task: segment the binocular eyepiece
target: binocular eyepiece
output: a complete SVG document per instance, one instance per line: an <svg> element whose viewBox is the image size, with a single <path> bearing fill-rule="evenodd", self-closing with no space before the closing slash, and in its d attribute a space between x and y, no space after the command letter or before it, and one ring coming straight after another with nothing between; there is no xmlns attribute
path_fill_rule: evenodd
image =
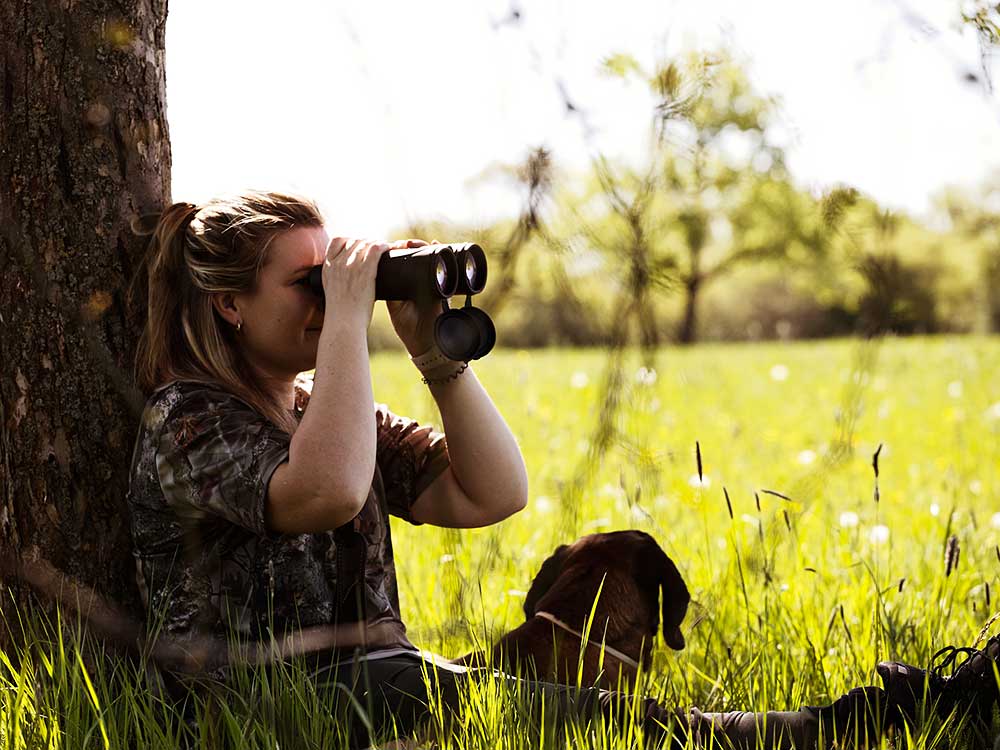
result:
<svg viewBox="0 0 1000 750"><path fill-rule="evenodd" d="M375 299L380 300L412 300L417 301L440 300L444 310L435 322L435 339L442 352L451 359L468 362L486 355L494 346L496 338L495 326L487 314L471 305L471 296L484 290L487 277L487 264L484 250L475 243L425 245L421 247L391 250L381 255L376 272ZM313 292L323 297L322 265L312 268L307 278ZM449 309L448 299L455 295L466 295L466 302L463 308Z"/></svg>

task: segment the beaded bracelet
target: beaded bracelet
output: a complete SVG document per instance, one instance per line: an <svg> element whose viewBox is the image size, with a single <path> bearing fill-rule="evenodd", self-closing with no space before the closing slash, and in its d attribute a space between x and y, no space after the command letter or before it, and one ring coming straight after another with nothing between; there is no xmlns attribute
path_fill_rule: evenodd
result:
<svg viewBox="0 0 1000 750"><path fill-rule="evenodd" d="M462 366L454 372L447 376L442 378L429 378L425 376L421 379L423 383L430 385L441 384L447 383L456 379L469 367L469 363L462 363Z"/></svg>

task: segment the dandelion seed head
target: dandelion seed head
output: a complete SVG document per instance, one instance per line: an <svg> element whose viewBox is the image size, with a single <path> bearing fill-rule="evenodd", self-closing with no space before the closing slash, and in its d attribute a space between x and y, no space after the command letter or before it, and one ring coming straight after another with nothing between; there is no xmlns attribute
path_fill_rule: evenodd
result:
<svg viewBox="0 0 1000 750"><path fill-rule="evenodd" d="M872 543L879 544L884 543L888 541L890 534L890 529L886 525L879 524L872 527L869 536Z"/></svg>
<svg viewBox="0 0 1000 750"><path fill-rule="evenodd" d="M809 449L807 449L800 452L797 457L798 464L808 465L813 463L817 456L816 452Z"/></svg>
<svg viewBox="0 0 1000 750"><path fill-rule="evenodd" d="M991 521L991 525L995 528L1000 529L1000 512L992 514Z"/></svg>
<svg viewBox="0 0 1000 750"><path fill-rule="evenodd" d="M952 398L957 399L962 397L963 393L963 382L956 380L949 383L947 387L948 395Z"/></svg>
<svg viewBox="0 0 1000 750"><path fill-rule="evenodd" d="M770 377L774 380L780 382L787 380L789 373L789 368L783 364L775 364L770 371Z"/></svg>
<svg viewBox="0 0 1000 750"><path fill-rule="evenodd" d="M540 513L549 513L553 508L553 504L550 498L546 496L538 496L532 504L535 510Z"/></svg>
<svg viewBox="0 0 1000 750"><path fill-rule="evenodd" d="M851 528L856 527L859 523L859 517L857 513L850 511L845 511L840 514L839 521L839 525L843 528Z"/></svg>
<svg viewBox="0 0 1000 750"><path fill-rule="evenodd" d="M930 505L929 510L930 514L934 517L938 517L940 513L940 507L938 503L932 502Z"/></svg>
<svg viewBox="0 0 1000 750"><path fill-rule="evenodd" d="M986 413L986 417L991 420L1000 420L1000 402L997 402L987 409Z"/></svg>
<svg viewBox="0 0 1000 750"><path fill-rule="evenodd" d="M978 495L982 494L983 485L981 481L977 479L973 479L969 484L969 491L974 495Z"/></svg>
<svg viewBox="0 0 1000 750"><path fill-rule="evenodd" d="M707 488L711 486L711 480L709 476L705 475L699 478L698 474L692 474L688 481L689 485L696 488Z"/></svg>
<svg viewBox="0 0 1000 750"><path fill-rule="evenodd" d="M571 387L578 389L585 388L589 383L589 376L584 371L577 371L571 376L570 383Z"/></svg>
<svg viewBox="0 0 1000 750"><path fill-rule="evenodd" d="M655 369L651 368L647 368L643 366L638 369L635 376L636 381L640 384L650 386L656 383L657 379L657 374Z"/></svg>

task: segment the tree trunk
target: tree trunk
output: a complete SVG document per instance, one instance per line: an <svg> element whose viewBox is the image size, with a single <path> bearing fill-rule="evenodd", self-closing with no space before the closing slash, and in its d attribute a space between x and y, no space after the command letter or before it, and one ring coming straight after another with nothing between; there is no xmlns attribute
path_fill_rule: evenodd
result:
<svg viewBox="0 0 1000 750"><path fill-rule="evenodd" d="M142 400L132 385L132 365L140 322L125 297L145 244L129 232L132 216L161 209L169 200L170 151L165 110L164 36L167 0L10 0L0 4L0 254L0 609L0 646L5 640L3 619L16 620L11 592L19 610L28 606L29 588L18 574L39 559L133 612L139 612L125 495L131 452Z"/></svg>
<svg viewBox="0 0 1000 750"><path fill-rule="evenodd" d="M693 344L696 340L697 310L697 304L701 283L700 277L692 276L685 280L685 305L684 314L678 335L678 343L685 345Z"/></svg>

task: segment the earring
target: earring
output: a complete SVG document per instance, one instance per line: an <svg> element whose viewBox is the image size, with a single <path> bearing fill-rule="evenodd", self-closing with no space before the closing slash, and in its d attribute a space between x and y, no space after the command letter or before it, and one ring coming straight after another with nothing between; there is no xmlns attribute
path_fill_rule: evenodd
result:
<svg viewBox="0 0 1000 750"><path fill-rule="evenodd" d="M242 328L242 320L239 320L236 325L236 330L238 333L241 332Z"/></svg>

